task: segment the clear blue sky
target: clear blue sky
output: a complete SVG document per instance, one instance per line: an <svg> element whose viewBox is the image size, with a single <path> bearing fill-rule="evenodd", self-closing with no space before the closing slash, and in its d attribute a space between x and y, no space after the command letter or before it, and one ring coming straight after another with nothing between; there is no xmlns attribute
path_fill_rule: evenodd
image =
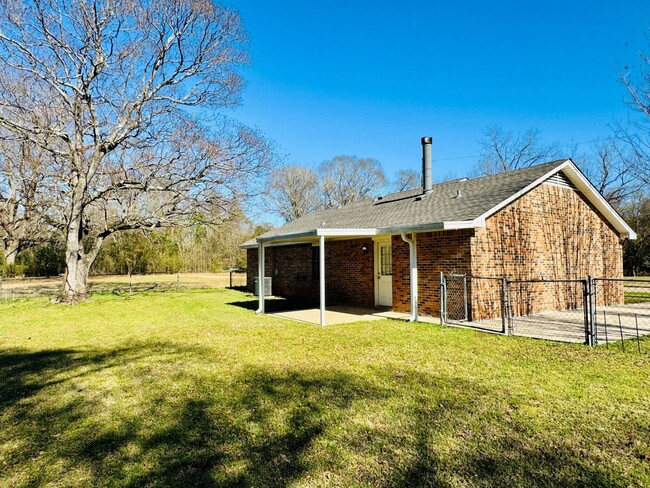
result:
<svg viewBox="0 0 650 488"><path fill-rule="evenodd" d="M420 136L433 135L434 170L441 175L465 176L476 162L477 143L486 127L496 125L519 132L532 127L539 129L544 140L568 144L606 137L612 133L608 125L629 115L618 74L626 64L638 64L638 52L649 51L650 1L606 1L459 1L455 2L333 1L326 2L230 0L230 4L239 10L250 37L251 65L244 70L247 86L243 95L243 105L233 113L238 120L259 129L275 142L286 162L315 165L340 153L379 159L389 177L402 168L420 169Z"/></svg>

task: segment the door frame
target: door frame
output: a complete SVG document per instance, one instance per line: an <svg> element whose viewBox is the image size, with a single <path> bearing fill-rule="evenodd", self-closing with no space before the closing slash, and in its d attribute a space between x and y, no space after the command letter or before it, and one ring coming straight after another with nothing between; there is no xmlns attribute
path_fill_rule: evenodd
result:
<svg viewBox="0 0 650 488"><path fill-rule="evenodd" d="M391 249L391 258L392 256L392 236L380 236L373 238L374 255L373 262L374 263L373 270L373 275L375 294L375 306L393 306L392 288L393 284L391 274L391 288L390 305L379 305L379 289L380 257L380 245L390 245Z"/></svg>

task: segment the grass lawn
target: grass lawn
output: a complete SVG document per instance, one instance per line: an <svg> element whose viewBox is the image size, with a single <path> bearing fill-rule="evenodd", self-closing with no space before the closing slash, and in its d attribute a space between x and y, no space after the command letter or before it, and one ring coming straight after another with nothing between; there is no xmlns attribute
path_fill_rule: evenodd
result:
<svg viewBox="0 0 650 488"><path fill-rule="evenodd" d="M642 292L634 291L630 292L626 291L624 294L624 304L645 303L650 302L650 292Z"/></svg>
<svg viewBox="0 0 650 488"><path fill-rule="evenodd" d="M254 300L243 293L227 290L194 290L126 296L100 295L76 307L51 304L46 299L0 303L0 486L374 486L650 486L650 359L649 355L485 334L474 331L393 321L362 322L322 328L253 314Z"/></svg>

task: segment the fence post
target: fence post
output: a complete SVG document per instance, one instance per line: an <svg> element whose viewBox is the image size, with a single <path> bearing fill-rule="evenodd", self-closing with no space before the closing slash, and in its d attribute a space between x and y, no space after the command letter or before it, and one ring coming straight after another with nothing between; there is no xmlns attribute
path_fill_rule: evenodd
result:
<svg viewBox="0 0 650 488"><path fill-rule="evenodd" d="M467 274L466 276L466 273L463 277L464 289L464 306L465 320L469 322L469 318L468 297Z"/></svg>
<svg viewBox="0 0 650 488"><path fill-rule="evenodd" d="M583 312L583 318L585 337L584 345L592 345L592 336L589 305L590 303L589 289L588 280L581 280L582 288Z"/></svg>
<svg viewBox="0 0 650 488"><path fill-rule="evenodd" d="M444 325L446 321L446 287L444 273L440 271L440 325Z"/></svg>
<svg viewBox="0 0 650 488"><path fill-rule="evenodd" d="M232 267L229 271L229 281L230 285L229 288L232 289L233 287L233 271Z"/></svg>
<svg viewBox="0 0 650 488"><path fill-rule="evenodd" d="M507 284L505 278L501 278L499 279L501 291L501 307L502 329L502 333L507 335L511 335L511 331L509 327L508 328L506 323L507 317L507 312L508 308L506 288Z"/></svg>
<svg viewBox="0 0 650 488"><path fill-rule="evenodd" d="M588 309L589 313L588 318L588 323L590 336L590 340L589 345L594 346L598 345L597 329L596 304L596 284L593 276L589 275L588 278L588 293L589 297L588 304Z"/></svg>
<svg viewBox="0 0 650 488"><path fill-rule="evenodd" d="M504 278L505 289L506 303L506 314L508 323L507 330L507 335L511 336L514 335L514 324L512 308L510 289L510 283Z"/></svg>

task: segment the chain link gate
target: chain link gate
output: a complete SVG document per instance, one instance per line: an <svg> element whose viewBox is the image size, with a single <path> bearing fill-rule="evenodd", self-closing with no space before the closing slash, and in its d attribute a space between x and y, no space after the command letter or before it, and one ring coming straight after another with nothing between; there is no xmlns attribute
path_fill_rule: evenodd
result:
<svg viewBox="0 0 650 488"><path fill-rule="evenodd" d="M590 312L591 292L591 284L586 280L508 280L504 278L486 277L453 273L447 274L441 273L441 322L450 324L457 323L476 329L506 334L569 342L593 343L592 321Z"/></svg>
<svg viewBox="0 0 650 488"><path fill-rule="evenodd" d="M575 342L592 345L592 337L590 307L591 296L588 280L561 280L536 279L531 280L518 280L506 281L507 286L508 308L507 313L509 330L513 335L566 342Z"/></svg>
<svg viewBox="0 0 650 488"><path fill-rule="evenodd" d="M447 274L441 273L440 287L441 293L441 323L446 324L461 323L465 327L469 327L483 331L510 334L506 328L507 320L507 303L505 279L454 273Z"/></svg>
<svg viewBox="0 0 650 488"><path fill-rule="evenodd" d="M458 321L468 321L468 304L467 281L467 276L460 274L450 274L446 275L441 272L441 318L444 324L447 320Z"/></svg>

